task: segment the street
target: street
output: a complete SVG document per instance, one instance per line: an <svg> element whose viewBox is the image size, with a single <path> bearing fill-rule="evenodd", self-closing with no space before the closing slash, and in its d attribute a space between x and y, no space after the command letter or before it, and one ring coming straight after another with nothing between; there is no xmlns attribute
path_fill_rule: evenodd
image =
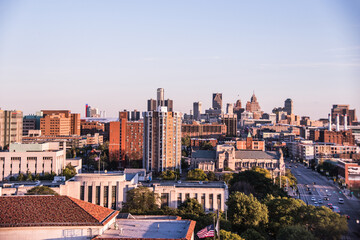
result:
<svg viewBox="0 0 360 240"><path fill-rule="evenodd" d="M330 202L333 206L337 206L339 210L341 215L347 215L351 218L348 221L349 230L348 235L344 236L343 239L360 239L360 224L356 222L360 220L360 201L354 197L349 197L347 193L346 196L343 192L333 180L329 180L324 176L315 171L311 170L299 163L286 163L286 167L290 169L293 174L297 179L298 183L299 197L307 204L315 205L320 206L327 206ZM343 203L339 203L339 198L344 199ZM324 197L328 197L330 200L324 200ZM318 203L320 198L324 203ZM292 196L292 191L288 193ZM316 200L311 200L313 196Z"/></svg>

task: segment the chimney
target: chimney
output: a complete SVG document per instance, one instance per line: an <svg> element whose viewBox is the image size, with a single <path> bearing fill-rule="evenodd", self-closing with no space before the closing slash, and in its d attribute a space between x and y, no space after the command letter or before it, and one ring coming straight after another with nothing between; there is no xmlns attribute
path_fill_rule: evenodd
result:
<svg viewBox="0 0 360 240"><path fill-rule="evenodd" d="M331 131L332 130L331 125L331 114L328 114L328 122L329 120L328 130Z"/></svg>
<svg viewBox="0 0 360 240"><path fill-rule="evenodd" d="M337 132L340 131L340 127L339 118L339 114L337 114L336 119L336 130Z"/></svg>
<svg viewBox="0 0 360 240"><path fill-rule="evenodd" d="M347 121L347 114L345 114L344 117L344 131L347 131L348 130Z"/></svg>

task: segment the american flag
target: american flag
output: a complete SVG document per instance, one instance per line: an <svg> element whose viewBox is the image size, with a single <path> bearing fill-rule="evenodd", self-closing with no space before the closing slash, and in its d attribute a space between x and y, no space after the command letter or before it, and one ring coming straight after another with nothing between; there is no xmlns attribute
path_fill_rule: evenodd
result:
<svg viewBox="0 0 360 240"><path fill-rule="evenodd" d="M198 232L197 235L200 238L213 237L214 235L214 225L211 225L207 226Z"/></svg>

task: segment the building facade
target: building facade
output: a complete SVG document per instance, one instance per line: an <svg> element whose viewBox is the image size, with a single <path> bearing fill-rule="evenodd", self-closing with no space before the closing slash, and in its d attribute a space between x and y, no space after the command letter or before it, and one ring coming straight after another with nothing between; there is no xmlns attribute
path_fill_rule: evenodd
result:
<svg viewBox="0 0 360 240"><path fill-rule="evenodd" d="M42 110L43 114L43 117L40 122L40 128L42 131L42 135L57 136L64 136L75 135L79 136L81 133L80 114L76 113L71 113L70 110Z"/></svg>
<svg viewBox="0 0 360 240"><path fill-rule="evenodd" d="M181 129L182 137L190 136L191 137L213 138L223 137L226 135L227 129L225 124L211 123L209 123L201 124L197 122L193 122L192 124L182 124Z"/></svg>
<svg viewBox="0 0 360 240"><path fill-rule="evenodd" d="M233 114L223 114L221 117L221 123L226 125L226 135L230 137L234 137L237 136L237 115Z"/></svg>
<svg viewBox="0 0 360 240"><path fill-rule="evenodd" d="M0 110L0 149L2 149L6 146L7 146L11 143L21 143L22 141L23 129L23 115L22 111L14 111Z"/></svg>
<svg viewBox="0 0 360 240"><path fill-rule="evenodd" d="M21 173L25 174L29 171L33 174L38 174L43 175L47 173L55 172L55 174L60 174L66 165L66 145L61 149L58 142L48 142L50 143L36 144L10 144L10 148L9 152L0 152L0 181L7 179L11 177L17 177Z"/></svg>
<svg viewBox="0 0 360 240"><path fill-rule="evenodd" d="M201 102L194 102L193 105L193 115L195 120L199 121L201 120L201 116L202 104Z"/></svg>

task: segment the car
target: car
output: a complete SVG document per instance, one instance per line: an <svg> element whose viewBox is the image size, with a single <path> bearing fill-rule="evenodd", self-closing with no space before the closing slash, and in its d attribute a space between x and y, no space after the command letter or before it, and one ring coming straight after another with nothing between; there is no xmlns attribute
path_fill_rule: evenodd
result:
<svg viewBox="0 0 360 240"><path fill-rule="evenodd" d="M340 208L337 206L333 206L332 210L335 212L340 214Z"/></svg>
<svg viewBox="0 0 360 240"><path fill-rule="evenodd" d="M312 196L311 201L316 201L315 197L313 197Z"/></svg>
<svg viewBox="0 0 360 240"><path fill-rule="evenodd" d="M329 201L329 197L326 197L326 196L322 199Z"/></svg>
<svg viewBox="0 0 360 240"><path fill-rule="evenodd" d="M318 203L321 204L323 203L322 199L318 199Z"/></svg>
<svg viewBox="0 0 360 240"><path fill-rule="evenodd" d="M344 204L344 199L343 198L339 198L339 199L338 203L343 204Z"/></svg>
<svg viewBox="0 0 360 240"><path fill-rule="evenodd" d="M330 197L331 195L332 194L328 192L327 195L328 196Z"/></svg>
<svg viewBox="0 0 360 240"><path fill-rule="evenodd" d="M350 220L350 216L345 214L345 215L342 216L346 217L347 220Z"/></svg>
<svg viewBox="0 0 360 240"><path fill-rule="evenodd" d="M310 191L307 193L310 195L312 195L312 192Z"/></svg>
<svg viewBox="0 0 360 240"><path fill-rule="evenodd" d="M331 209L333 209L333 207L332 203L328 203L327 206Z"/></svg>
<svg viewBox="0 0 360 240"><path fill-rule="evenodd" d="M299 173L296 175L301 176L301 174Z"/></svg>

